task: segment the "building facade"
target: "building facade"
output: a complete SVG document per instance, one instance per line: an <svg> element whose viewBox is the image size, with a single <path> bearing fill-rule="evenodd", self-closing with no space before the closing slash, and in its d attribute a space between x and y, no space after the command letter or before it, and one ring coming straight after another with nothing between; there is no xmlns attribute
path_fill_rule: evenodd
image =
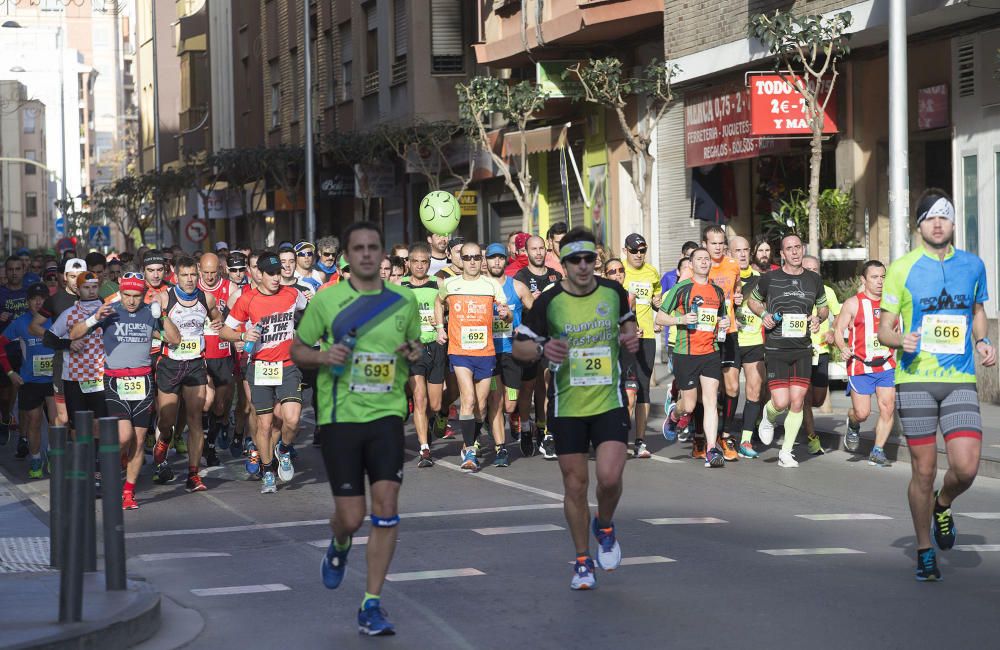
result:
<svg viewBox="0 0 1000 650"><path fill-rule="evenodd" d="M48 175L45 171L46 149L45 105L29 97L27 87L17 81L0 81L0 171L0 250L7 254L24 246L35 248L47 246L53 235L52 228L54 207L50 204ZM37 165L21 161L37 161Z"/></svg>

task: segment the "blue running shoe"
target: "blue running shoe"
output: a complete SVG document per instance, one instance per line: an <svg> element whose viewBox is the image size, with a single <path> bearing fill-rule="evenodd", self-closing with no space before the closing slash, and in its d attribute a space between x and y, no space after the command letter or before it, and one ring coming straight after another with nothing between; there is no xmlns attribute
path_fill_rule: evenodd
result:
<svg viewBox="0 0 1000 650"><path fill-rule="evenodd" d="M751 459L757 458L759 454L754 450L751 442L749 441L740 444L737 451L740 457Z"/></svg>
<svg viewBox="0 0 1000 650"><path fill-rule="evenodd" d="M595 588L596 584L594 573L595 567L594 562L590 557L584 558L577 558L574 568L574 574L570 584L572 590L589 590Z"/></svg>
<svg viewBox="0 0 1000 650"><path fill-rule="evenodd" d="M249 476L255 476L260 473L261 465L259 455L256 450L251 450L248 454L245 464L245 470Z"/></svg>
<svg viewBox="0 0 1000 650"><path fill-rule="evenodd" d="M281 443L279 441L274 448L274 455L278 462L278 478L283 482L290 482L294 476L294 467L292 463L290 451L280 452Z"/></svg>
<svg viewBox="0 0 1000 650"><path fill-rule="evenodd" d="M346 571L347 557L352 545L342 551L337 551L333 540L331 540L321 564L321 573L324 586L329 589L334 589L338 588L342 581Z"/></svg>
<svg viewBox="0 0 1000 650"><path fill-rule="evenodd" d="M600 528L596 516L592 521L592 531L598 542L597 565L606 571L614 571L620 564L622 556L620 546L616 539L615 528L613 523L607 528Z"/></svg>
<svg viewBox="0 0 1000 650"><path fill-rule="evenodd" d="M936 560L936 554L933 547L922 551L918 550L917 559L917 569L915 575L916 580L923 582L930 581L941 581L941 574L938 568Z"/></svg>
<svg viewBox="0 0 1000 650"><path fill-rule="evenodd" d="M950 550L954 545L956 540L957 534L951 507L938 511L937 502L939 491L934 492L934 509L932 515L932 531L937 547L943 551Z"/></svg>
<svg viewBox="0 0 1000 650"><path fill-rule="evenodd" d="M671 421L671 416L676 408L676 404L670 403L666 411L667 415L662 426L662 432L665 439L669 444L675 442L677 438L676 423Z"/></svg>
<svg viewBox="0 0 1000 650"><path fill-rule="evenodd" d="M387 614L380 606L380 599L373 599L365 603L364 609L359 609L358 616L359 633L371 636L386 636L395 634L394 627L386 618Z"/></svg>

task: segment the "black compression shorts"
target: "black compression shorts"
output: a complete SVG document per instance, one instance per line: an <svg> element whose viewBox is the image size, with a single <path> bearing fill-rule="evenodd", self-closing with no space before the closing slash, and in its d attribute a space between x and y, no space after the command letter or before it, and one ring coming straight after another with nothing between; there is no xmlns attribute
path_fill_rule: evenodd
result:
<svg viewBox="0 0 1000 650"><path fill-rule="evenodd" d="M627 444L630 424L627 408L619 407L598 415L583 417L553 417L549 413L548 430L554 437L556 455L580 453L588 454L591 448L595 449L604 442L615 441Z"/></svg>
<svg viewBox="0 0 1000 650"><path fill-rule="evenodd" d="M404 434L402 417L388 416L371 422L361 423L340 423L326 424L321 427L322 454L332 492L335 497L365 496L365 476L371 484L384 480L402 483L404 456Z"/></svg>

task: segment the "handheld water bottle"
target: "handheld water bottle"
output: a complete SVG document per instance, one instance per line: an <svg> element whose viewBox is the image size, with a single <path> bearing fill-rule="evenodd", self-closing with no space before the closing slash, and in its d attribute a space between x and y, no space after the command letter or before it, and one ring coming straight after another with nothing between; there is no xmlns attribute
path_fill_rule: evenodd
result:
<svg viewBox="0 0 1000 650"><path fill-rule="evenodd" d="M356 330L352 329L337 342L347 347L353 352L357 342L357 335ZM332 372L335 377L343 375L346 365L347 364L336 364L331 367ZM350 358L350 353L348 356L348 361Z"/></svg>
<svg viewBox="0 0 1000 650"><path fill-rule="evenodd" d="M557 373L560 367L561 367L561 363L557 363L550 360L548 366L551 373L553 374ZM562 336L554 336L552 340L558 340L562 341L566 338Z"/></svg>
<svg viewBox="0 0 1000 650"><path fill-rule="evenodd" d="M259 341L254 341L246 340L244 346L244 351L247 353L248 357L252 357L255 349ZM258 335L262 334L263 328L259 324L254 326L254 330L258 333Z"/></svg>

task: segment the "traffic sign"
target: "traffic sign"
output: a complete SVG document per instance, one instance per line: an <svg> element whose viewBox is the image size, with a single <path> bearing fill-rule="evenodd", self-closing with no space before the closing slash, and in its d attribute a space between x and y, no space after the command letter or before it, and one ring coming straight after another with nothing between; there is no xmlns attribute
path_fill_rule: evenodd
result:
<svg viewBox="0 0 1000 650"><path fill-rule="evenodd" d="M110 226L102 226L90 225L88 232L88 242L91 248L99 248L109 246L111 242L110 235Z"/></svg>
<svg viewBox="0 0 1000 650"><path fill-rule="evenodd" d="M58 217L54 223L56 232L61 236L65 234L65 221L64 217Z"/></svg>
<svg viewBox="0 0 1000 650"><path fill-rule="evenodd" d="M185 231L187 236L192 242L197 243L204 241L207 236L207 227L204 221L198 220L193 220L187 224Z"/></svg>

